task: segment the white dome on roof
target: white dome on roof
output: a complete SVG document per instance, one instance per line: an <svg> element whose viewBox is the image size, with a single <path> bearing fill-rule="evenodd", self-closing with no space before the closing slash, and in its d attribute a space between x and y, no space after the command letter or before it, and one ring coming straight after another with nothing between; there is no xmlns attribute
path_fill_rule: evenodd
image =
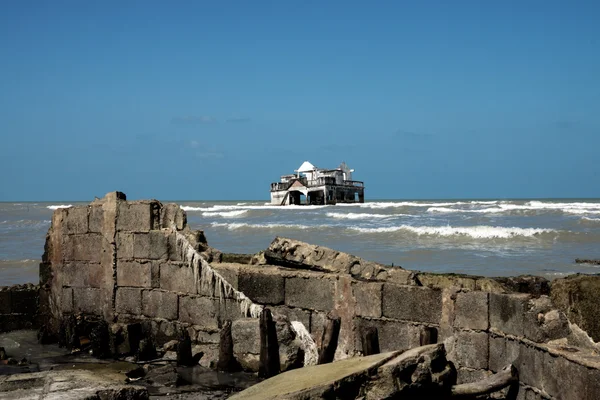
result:
<svg viewBox="0 0 600 400"><path fill-rule="evenodd" d="M317 168L308 161L305 161L299 168L299 169L296 171L301 173L303 172L307 172L312 171Z"/></svg>

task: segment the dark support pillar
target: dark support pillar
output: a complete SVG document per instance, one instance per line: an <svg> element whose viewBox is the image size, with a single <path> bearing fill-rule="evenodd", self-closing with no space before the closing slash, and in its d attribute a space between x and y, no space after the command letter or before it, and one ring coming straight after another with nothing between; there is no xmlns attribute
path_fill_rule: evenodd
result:
<svg viewBox="0 0 600 400"><path fill-rule="evenodd" d="M379 341L377 328L373 327L367 327L362 329L361 339L362 343L362 347L363 355L366 356L380 353Z"/></svg>
<svg viewBox="0 0 600 400"><path fill-rule="evenodd" d="M264 378L269 378L280 373L279 347L278 346L275 322L273 320L271 312L269 309L264 309L261 314L260 319L260 343L259 377Z"/></svg>
<svg viewBox="0 0 600 400"><path fill-rule="evenodd" d="M341 322L340 318L336 316L328 316L325 327L322 334L321 342L321 346L319 352L318 364L324 364L332 362L334 358L337 347Z"/></svg>
<svg viewBox="0 0 600 400"><path fill-rule="evenodd" d="M194 364L193 358L192 356L191 339L187 330L188 329L182 329L179 340L176 350L177 356L177 365L184 366L193 366Z"/></svg>
<svg viewBox="0 0 600 400"><path fill-rule="evenodd" d="M219 359L217 365L217 370L221 371L232 372L239 370L239 365L234 357L233 348L233 342L231 330L231 321L228 320L223 323L223 326L220 332L220 338Z"/></svg>

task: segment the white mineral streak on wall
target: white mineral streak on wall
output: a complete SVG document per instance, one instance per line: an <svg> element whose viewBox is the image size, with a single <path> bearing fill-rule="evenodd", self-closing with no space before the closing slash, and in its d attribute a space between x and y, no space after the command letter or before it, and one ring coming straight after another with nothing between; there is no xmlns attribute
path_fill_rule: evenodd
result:
<svg viewBox="0 0 600 400"><path fill-rule="evenodd" d="M218 272L214 270L202 256L194 249L185 236L176 231L177 246L181 253L183 261L187 263L193 270L196 288L200 293L212 293L219 298L219 302L223 302L227 298L232 298L239 303L241 313L244 317L259 318L264 306L255 304L245 295L231 286Z"/></svg>
<svg viewBox="0 0 600 400"><path fill-rule="evenodd" d="M296 334L297 338L299 339L302 344L302 348L304 352L304 366L317 365L318 361L318 355L317 346L310 334L307 330L305 326L299 321L292 321L291 325Z"/></svg>

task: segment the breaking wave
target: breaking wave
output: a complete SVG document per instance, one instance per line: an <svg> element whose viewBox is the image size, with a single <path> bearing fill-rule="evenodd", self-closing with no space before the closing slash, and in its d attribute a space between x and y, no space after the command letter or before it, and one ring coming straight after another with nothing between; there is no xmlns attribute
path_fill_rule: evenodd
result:
<svg viewBox="0 0 600 400"><path fill-rule="evenodd" d="M237 217L243 215L247 213L247 210L234 210L232 211L211 212L203 212L202 215L206 217L216 216L221 217Z"/></svg>
<svg viewBox="0 0 600 400"><path fill-rule="evenodd" d="M68 205L53 205L47 206L48 209L53 210L59 209L62 208L69 208L73 206L70 204Z"/></svg>
<svg viewBox="0 0 600 400"><path fill-rule="evenodd" d="M283 206L271 205L269 202L269 205L215 205L208 207L180 206L184 211L189 211L193 212L197 211L202 212L219 212L223 211L246 210L308 210L324 208L329 206L323 205L295 205Z"/></svg>
<svg viewBox="0 0 600 400"><path fill-rule="evenodd" d="M401 216L405 214L401 214L390 215L380 214L356 213L337 213L334 212L325 214L329 217L340 219L348 219L352 220L361 219L378 219L389 218L397 216Z"/></svg>
<svg viewBox="0 0 600 400"><path fill-rule="evenodd" d="M481 209L456 209L444 207L431 207L427 209L427 212L434 213L500 213L506 210L498 207L494 207Z"/></svg>
<svg viewBox="0 0 600 400"><path fill-rule="evenodd" d="M213 222L210 226L217 227L223 227L229 230L235 230L247 228L264 229L280 229L284 228L289 229L311 229L318 228L324 226L311 226L299 224L280 224L276 223L260 224L238 223L221 223Z"/></svg>
<svg viewBox="0 0 600 400"><path fill-rule="evenodd" d="M431 236L446 237L457 236L468 237L476 239L495 239L497 238L506 239L518 237L532 237L547 233L557 232L551 229L530 228L482 226L464 227L440 226L420 226L402 225L400 226L372 228L352 227L350 229L365 233L386 233L402 231L410 232L419 236Z"/></svg>
<svg viewBox="0 0 600 400"><path fill-rule="evenodd" d="M467 201L445 202L426 202L416 201L372 202L356 204L338 204L338 206L358 206L362 208L383 209L397 207L445 207L467 205L486 205L498 204L497 200L492 201Z"/></svg>

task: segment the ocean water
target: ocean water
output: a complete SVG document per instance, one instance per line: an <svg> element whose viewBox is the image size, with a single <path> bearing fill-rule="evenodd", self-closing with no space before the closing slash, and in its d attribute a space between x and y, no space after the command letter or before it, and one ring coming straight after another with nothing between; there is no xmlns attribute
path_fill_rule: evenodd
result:
<svg viewBox="0 0 600 400"><path fill-rule="evenodd" d="M502 276L526 274L542 275L550 279L578 272L600 273L599 266L575 263L575 258L600 258L600 200L561 199L557 200L463 200L417 201L397 200L371 201L363 204L316 206L273 206L260 201L175 201L186 210L190 228L204 230L210 245L225 252L252 253L265 249L276 236L289 237L351 253L370 260L422 271L464 273L488 276ZM53 210L59 207L87 203L0 203L0 285L38 281L38 268Z"/></svg>

